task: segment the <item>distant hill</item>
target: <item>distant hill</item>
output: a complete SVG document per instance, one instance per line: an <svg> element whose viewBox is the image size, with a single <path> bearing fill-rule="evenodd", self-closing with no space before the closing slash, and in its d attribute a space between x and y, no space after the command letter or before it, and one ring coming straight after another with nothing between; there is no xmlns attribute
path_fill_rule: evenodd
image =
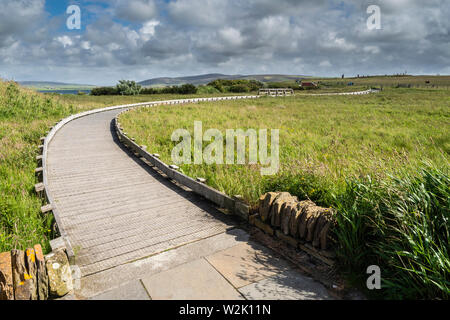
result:
<svg viewBox="0 0 450 320"><path fill-rule="evenodd" d="M196 85L203 85L208 83L217 79L221 79L234 80L238 79L253 80L257 80L263 82L277 82L290 81L300 79L307 78L307 76L299 75L281 75L277 74L257 75L235 75L213 74L204 74L206 75L201 75L170 78L172 77L163 77L146 80L139 82L140 85L148 87L160 87L178 85L189 83Z"/></svg>
<svg viewBox="0 0 450 320"><path fill-rule="evenodd" d="M35 89L44 90L70 89L91 89L95 87L94 85L82 84L75 84L58 82L38 81L19 81L18 83L22 86Z"/></svg>
<svg viewBox="0 0 450 320"><path fill-rule="evenodd" d="M264 82L278 82L291 81L300 79L309 78L308 76L298 75L264 74L266 75L228 75L216 73L209 74L180 77L161 77L145 80L138 83L141 85L147 87L161 87L186 84L189 83L196 85L204 85L217 79L221 79L234 80L238 79L253 80ZM86 84L79 84L45 81L19 81L19 84L25 87L40 90L88 90L98 86Z"/></svg>

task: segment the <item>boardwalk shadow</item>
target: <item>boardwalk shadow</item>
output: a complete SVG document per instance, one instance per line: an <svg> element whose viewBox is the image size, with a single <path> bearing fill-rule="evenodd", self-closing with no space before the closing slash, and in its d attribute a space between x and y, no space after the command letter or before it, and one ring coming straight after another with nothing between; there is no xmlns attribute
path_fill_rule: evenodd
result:
<svg viewBox="0 0 450 320"><path fill-rule="evenodd" d="M237 245L216 253L207 259L214 267L220 273L234 286L235 286L244 297L250 300L324 300L332 299L327 290L321 283L306 275L294 264L290 261L284 259L282 255L260 243L252 237L248 239L236 239ZM296 263L301 263L306 261L299 261ZM235 235L233 231L229 233Z"/></svg>
<svg viewBox="0 0 450 320"><path fill-rule="evenodd" d="M114 143L138 165L157 181L182 197L191 203L209 214L211 218L221 221L229 227L233 227L236 226L236 221L232 218L225 215L216 208L213 203L190 190L187 190L166 176L155 168L151 166L142 159L136 156L120 142L116 133L113 119L110 123L110 132Z"/></svg>

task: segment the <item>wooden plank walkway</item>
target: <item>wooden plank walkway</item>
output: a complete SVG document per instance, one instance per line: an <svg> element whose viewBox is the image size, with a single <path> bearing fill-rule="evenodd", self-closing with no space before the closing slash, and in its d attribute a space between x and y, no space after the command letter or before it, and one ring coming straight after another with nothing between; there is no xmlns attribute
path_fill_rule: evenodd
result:
<svg viewBox="0 0 450 320"><path fill-rule="evenodd" d="M187 190L180 188L157 173L131 154L119 144L112 128L112 120L121 109L90 115L70 122L58 131L49 145L47 161L48 187L64 228L76 254L76 262L81 269L83 277L95 274L122 265L126 263L225 232L229 226L229 222L212 206Z"/></svg>

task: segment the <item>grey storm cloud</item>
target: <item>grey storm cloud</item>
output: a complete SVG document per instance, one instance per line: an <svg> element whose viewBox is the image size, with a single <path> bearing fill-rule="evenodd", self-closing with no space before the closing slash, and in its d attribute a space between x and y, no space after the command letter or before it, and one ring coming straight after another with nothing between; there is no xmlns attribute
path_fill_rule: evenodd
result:
<svg viewBox="0 0 450 320"><path fill-rule="evenodd" d="M30 36L37 27L45 19L44 8L45 1L41 0L34 1L30 0L6 1L2 0L0 3L1 7L0 12L0 44L2 47L10 45L14 40L14 35L21 35L26 40L30 40Z"/></svg>
<svg viewBox="0 0 450 320"><path fill-rule="evenodd" d="M161 0L133 0L91 1L86 6L80 4L82 14L90 14L96 18L88 20L83 30L77 32L64 30L66 16L53 17L45 11L45 0L22 0L14 1L0 0L0 76L13 77L20 80L49 80L111 84L119 78L145 79L160 76L175 76L211 72L234 73L279 73L321 75L398 73L406 71L419 74L450 74L450 3L446 0L430 0L426 2L415 0L319 0L315 1L297 0L173 0L168 2ZM378 5L381 10L381 30L368 30L366 23L369 14L365 11L369 5Z"/></svg>
<svg viewBox="0 0 450 320"><path fill-rule="evenodd" d="M140 22L146 21L153 18L157 15L158 11L156 4L153 0L118 0L114 3L116 7L115 12L118 18L120 18L131 21Z"/></svg>

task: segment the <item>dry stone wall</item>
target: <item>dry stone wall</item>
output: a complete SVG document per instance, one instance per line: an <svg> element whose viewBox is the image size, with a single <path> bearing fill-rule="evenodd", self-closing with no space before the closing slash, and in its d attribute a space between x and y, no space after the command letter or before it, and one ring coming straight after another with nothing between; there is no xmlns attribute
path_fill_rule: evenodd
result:
<svg viewBox="0 0 450 320"><path fill-rule="evenodd" d="M71 269L65 248L60 248L55 250L48 255L44 256L40 245L36 245L32 248L29 248L24 251L20 250L12 250L9 252L0 253L0 300L47 300L53 298L59 298L73 291L73 282Z"/></svg>
<svg viewBox="0 0 450 320"><path fill-rule="evenodd" d="M250 217L250 223L267 233L271 235L275 235L282 240L311 254L328 264L333 264L332 260L329 259L335 257L331 249L332 243L331 230L335 224L334 213L332 209L318 206L310 200L300 201L294 196L286 192L270 192L261 196L259 200L258 213Z"/></svg>

